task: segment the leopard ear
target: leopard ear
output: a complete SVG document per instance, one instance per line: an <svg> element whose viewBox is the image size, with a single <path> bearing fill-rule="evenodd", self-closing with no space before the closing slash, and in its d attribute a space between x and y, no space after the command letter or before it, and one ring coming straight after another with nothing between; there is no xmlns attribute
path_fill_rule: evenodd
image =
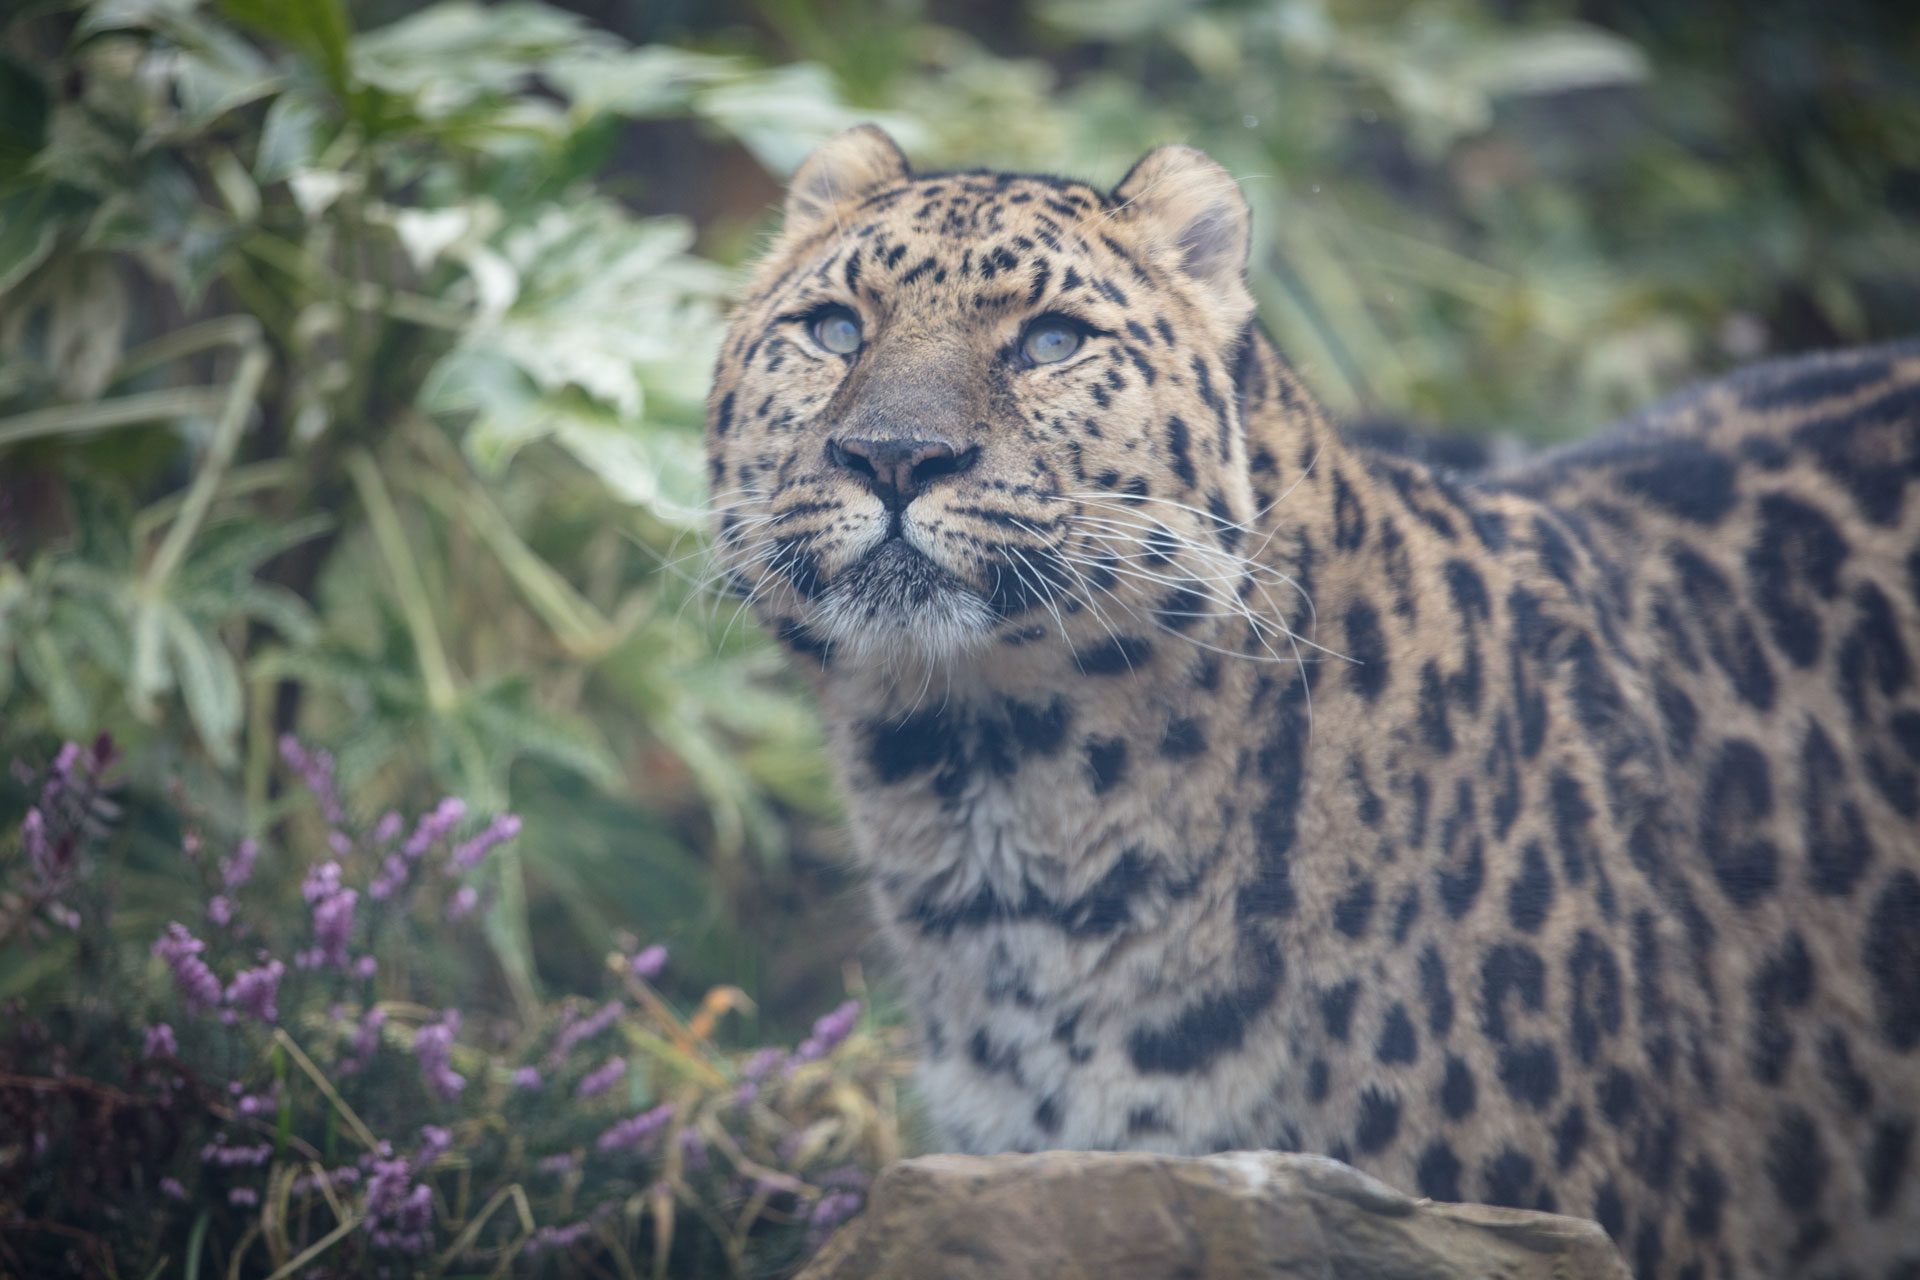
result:
<svg viewBox="0 0 1920 1280"><path fill-rule="evenodd" d="M868 123L843 131L820 145L803 162L789 186L785 202L783 236L790 239L807 238L838 222L846 209L864 194L910 176L909 162L893 139L879 127Z"/></svg>
<svg viewBox="0 0 1920 1280"><path fill-rule="evenodd" d="M1146 154L1114 189L1113 198L1121 207L1119 216L1133 223L1172 260L1174 266L1201 285L1230 321L1243 321L1255 307L1245 279L1251 241L1251 212L1232 175L1203 152L1188 145L1164 145Z"/></svg>

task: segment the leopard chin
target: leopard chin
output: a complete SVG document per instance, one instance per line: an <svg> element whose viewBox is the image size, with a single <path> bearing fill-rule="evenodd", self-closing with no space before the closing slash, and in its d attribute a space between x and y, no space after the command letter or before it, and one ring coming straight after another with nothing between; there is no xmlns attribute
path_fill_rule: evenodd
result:
<svg viewBox="0 0 1920 1280"><path fill-rule="evenodd" d="M815 628L832 649L883 661L912 657L934 662L947 660L980 647L989 639L997 618L981 595L902 537L890 537L837 574L816 602Z"/></svg>

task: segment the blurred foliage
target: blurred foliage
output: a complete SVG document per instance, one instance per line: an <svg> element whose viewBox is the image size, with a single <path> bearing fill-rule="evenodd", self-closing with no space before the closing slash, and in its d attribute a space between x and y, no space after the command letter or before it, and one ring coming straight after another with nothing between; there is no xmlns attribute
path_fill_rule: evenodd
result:
<svg viewBox="0 0 1920 1280"><path fill-rule="evenodd" d="M471 930L486 866L512 849L520 823L510 814L476 826L459 800L444 800L413 819L393 810L364 824L349 817L331 758L287 738L280 750L305 789L280 838L227 845L209 834L189 796L165 807L182 828L169 870L197 898L191 925L151 918L151 902L111 875L122 814L117 757L107 737L63 747L43 771L15 771L31 798L17 838L0 847L0 944L29 959L66 955L64 1000L0 1002L0 1265L8 1276L354 1277L784 1275L862 1202L871 1172L900 1149L894 1083L907 1066L899 1035L864 1025L860 1000L843 1000L797 1045L738 1048L735 1015L752 1004L739 988L716 987L683 1012L656 985L676 964L666 947L623 936L579 994L517 1010L460 1008L474 987L459 972L481 949ZM150 946L119 946L114 927L134 926Z"/></svg>
<svg viewBox="0 0 1920 1280"><path fill-rule="evenodd" d="M218 10L186 0L109 0L15 20L0 73L22 109L7 113L0 205L0 438L12 524L0 576L1 751L111 727L129 746L142 788L182 776L224 822L256 831L274 818L265 769L276 735L291 728L336 745L346 781L375 805L440 789L526 810L530 837L497 865L489 930L505 984L524 1006L535 1000L542 966L591 949L613 924L696 927L723 908L707 865L782 852L781 808L820 813L826 793L809 712L782 684L771 652L691 586L702 496L700 413L730 273L691 254L684 220L636 217L590 185L621 119L694 117L785 166L850 119L820 77L666 47L634 48L540 5L441 5L357 35L336 0L235 0ZM542 958L529 925L528 877L574 917ZM590 831L569 820L586 802L601 819Z"/></svg>

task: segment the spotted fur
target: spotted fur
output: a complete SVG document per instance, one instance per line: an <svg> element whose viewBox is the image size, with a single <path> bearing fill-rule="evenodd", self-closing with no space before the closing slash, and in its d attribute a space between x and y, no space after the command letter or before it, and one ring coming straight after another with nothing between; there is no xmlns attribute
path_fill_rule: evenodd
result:
<svg viewBox="0 0 1920 1280"><path fill-rule="evenodd" d="M958 1149L1275 1147L1327 1152L1425 1195L1572 1212L1600 1220L1641 1277L1828 1276L1876 1280L1920 1274L1920 473L1920 345L1768 364L1670 403L1600 442L1466 480L1343 442L1255 325L1243 279L1248 214L1225 173L1184 147L1153 152L1112 192L1057 179L984 173L914 175L885 136L863 129L831 142L797 176L784 229L734 318L711 397L710 440L721 564L816 684L878 914L922 1023L922 1091L946 1142ZM958 465L891 506L826 447L850 439L937 442ZM1085 340L1057 365L1022 362L1021 333L1041 314L1070 316ZM826 306L857 316L864 345L843 357L815 344L807 320Z"/></svg>

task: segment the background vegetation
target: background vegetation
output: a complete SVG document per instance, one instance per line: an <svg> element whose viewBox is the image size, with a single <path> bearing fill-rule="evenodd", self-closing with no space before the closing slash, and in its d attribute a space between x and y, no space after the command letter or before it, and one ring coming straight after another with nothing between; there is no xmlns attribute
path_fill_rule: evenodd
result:
<svg viewBox="0 0 1920 1280"><path fill-rule="evenodd" d="M91 1148L36 1149L65 1123L0 1130L0 1213L46 1224L24 1257L137 1273L271 1274L359 1217L306 1264L470 1271L537 1266L543 1228L598 1266L777 1268L796 1255L766 1224L807 1222L897 1142L888 1006L760 1111L740 1110L754 1042L818 1041L814 1018L861 986L858 900L835 866L834 808L810 712L750 623L700 592L701 405L727 295L771 218L781 180L823 135L878 118L927 166L993 164L1113 180L1151 143L1193 140L1239 175L1258 214L1255 286L1275 336L1334 408L1539 443L1576 436L1690 379L1763 355L1920 331L1920 16L1895 5L1371 0L579 1L567 7L404 0L15 0L0 27L0 762L0 989L21 1034L0 1044L0 1111L55 1116L47 1079L95 1081L157 1124L141 1177L105 1185L130 1131L107 1106ZM748 1162L690 1177L679 1138L617 1143L568 1190L538 1160L595 1150L593 1104L514 1112L513 1075L613 980L634 1068L608 1096L638 1117L671 1102L674 1130L732 1142ZM347 1029L380 1009L388 1068L356 1075L357 1105L434 1199L433 1250L376 1244L368 1191L326 1193L300 1161L342 1169L338 1069L360 1062ZM434 848L440 860L509 809L520 833L373 912L382 814L429 812L446 795L472 809ZM475 1087L436 1098L417 1038L465 1009L456 1044ZM365 897L347 963L297 966L345 886ZM264 950L293 967L271 1023L227 994ZM262 848L237 924L216 919L223 866L248 839ZM246 1183L201 1153L214 1132L271 1147ZM174 982L204 953L222 990L196 1013ZM247 1098L277 1081L268 1133L217 1096L231 1080ZM144 1028L170 1017L182 1034L154 1068ZM209 948L151 950L174 921ZM630 965L657 943L673 963L642 978ZM414 1132L423 1114L452 1136L445 1152ZM341 811L314 796L320 750ZM315 896L310 876L332 861L346 879Z"/></svg>

